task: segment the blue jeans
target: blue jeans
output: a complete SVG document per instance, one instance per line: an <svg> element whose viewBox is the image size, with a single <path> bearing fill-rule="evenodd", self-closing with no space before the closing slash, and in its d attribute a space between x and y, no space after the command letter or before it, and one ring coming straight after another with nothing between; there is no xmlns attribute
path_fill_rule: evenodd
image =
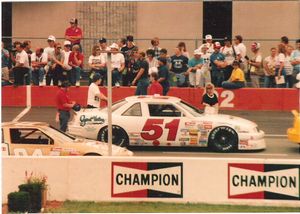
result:
<svg viewBox="0 0 300 214"><path fill-rule="evenodd" d="M113 87L116 83L117 81L121 86L121 78L122 78L121 74L117 68L114 68L112 71L112 85Z"/></svg>
<svg viewBox="0 0 300 214"><path fill-rule="evenodd" d="M66 132L68 124L68 122L70 118L70 112L61 110L59 110L59 115L60 129L61 131Z"/></svg>
<svg viewBox="0 0 300 214"><path fill-rule="evenodd" d="M222 87L226 89L237 89L242 88L246 85L244 84L246 83L238 81L234 82L225 81L222 83Z"/></svg>
<svg viewBox="0 0 300 214"><path fill-rule="evenodd" d="M45 69L43 68L38 68L40 69L36 69L32 71L32 80L34 85L39 85L40 82L43 82L44 77L45 73Z"/></svg>
<svg viewBox="0 0 300 214"><path fill-rule="evenodd" d="M265 76L264 79L264 87L267 88L275 88L276 84L275 83L275 76Z"/></svg>
<svg viewBox="0 0 300 214"><path fill-rule="evenodd" d="M213 71L212 74L211 79L213 84L217 87L222 87L222 83L224 80L224 74L222 70L217 70L219 71Z"/></svg>
<svg viewBox="0 0 300 214"><path fill-rule="evenodd" d="M142 78L144 79L139 79L138 82L136 90L135 95L147 95L147 90L149 83L148 79L146 78Z"/></svg>
<svg viewBox="0 0 300 214"><path fill-rule="evenodd" d="M70 77L69 82L70 80L71 85L75 85L77 81L80 81L81 68L79 67L73 67L70 72Z"/></svg>

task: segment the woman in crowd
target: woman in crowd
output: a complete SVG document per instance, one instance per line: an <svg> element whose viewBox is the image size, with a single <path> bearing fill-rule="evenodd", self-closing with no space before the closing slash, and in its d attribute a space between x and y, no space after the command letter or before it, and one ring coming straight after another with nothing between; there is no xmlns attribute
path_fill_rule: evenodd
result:
<svg viewBox="0 0 300 214"><path fill-rule="evenodd" d="M178 46L179 50L183 53L181 54L185 56L189 59L190 58L189 53L187 50L186 45L184 42L179 42L177 48Z"/></svg>
<svg viewBox="0 0 300 214"><path fill-rule="evenodd" d="M285 81L285 77L286 73L284 68L285 56L286 52L286 48L284 44L279 44L278 47L278 56L275 63L275 77L276 87L279 88L284 88L286 86Z"/></svg>
<svg viewBox="0 0 300 214"><path fill-rule="evenodd" d="M226 89L237 89L241 88L245 86L245 80L244 73L240 68L240 63L236 60L235 60L232 65L233 66L233 70L231 75L228 81L224 81L222 84L222 87Z"/></svg>
<svg viewBox="0 0 300 214"><path fill-rule="evenodd" d="M97 72L100 76L100 85L102 84L106 77L106 64L105 60L104 55L101 55L100 49L98 45L95 45L92 49L92 54L89 58L88 63L90 70L91 68L90 80L90 84L93 77Z"/></svg>

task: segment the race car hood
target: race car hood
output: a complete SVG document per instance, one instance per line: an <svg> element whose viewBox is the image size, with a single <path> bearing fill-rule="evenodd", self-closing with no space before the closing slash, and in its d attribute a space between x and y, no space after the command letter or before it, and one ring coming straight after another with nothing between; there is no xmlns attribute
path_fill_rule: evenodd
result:
<svg viewBox="0 0 300 214"><path fill-rule="evenodd" d="M202 117L202 120L210 121L217 125L227 125L237 127L235 126L244 127L252 130L253 128L257 127L257 124L249 120L234 116L222 114L216 114L214 115L204 115L206 116Z"/></svg>
<svg viewBox="0 0 300 214"><path fill-rule="evenodd" d="M99 150L98 151L104 156L110 155L108 154L109 146L108 148L108 143L104 142L97 141L93 140L77 138L76 139L74 142L79 144L79 143L91 148L91 151ZM119 146L113 145L112 146L112 155L115 156L133 156L133 152L125 148Z"/></svg>

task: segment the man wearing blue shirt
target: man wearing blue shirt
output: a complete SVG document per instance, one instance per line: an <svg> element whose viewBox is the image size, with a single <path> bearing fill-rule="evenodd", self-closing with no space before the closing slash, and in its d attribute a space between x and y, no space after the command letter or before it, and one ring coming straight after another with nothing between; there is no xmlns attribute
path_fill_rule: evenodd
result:
<svg viewBox="0 0 300 214"><path fill-rule="evenodd" d="M188 72L189 78L189 82L191 87L198 87L200 86L201 70L200 70L204 63L203 57L202 59L201 56L201 51L198 49L197 48L194 52L194 58L190 59L188 63L189 68L187 74Z"/></svg>
<svg viewBox="0 0 300 214"><path fill-rule="evenodd" d="M299 38L296 42L296 49L292 52L291 57L291 63L293 66L293 74L294 80L292 80L296 83L297 82L296 79L296 75L300 73L300 40Z"/></svg>
<svg viewBox="0 0 300 214"><path fill-rule="evenodd" d="M225 57L220 51L221 46L219 42L215 42L214 45L214 51L210 58L212 71L211 76L212 82L215 86L220 87L222 86L222 82L224 81L224 71L226 66Z"/></svg>

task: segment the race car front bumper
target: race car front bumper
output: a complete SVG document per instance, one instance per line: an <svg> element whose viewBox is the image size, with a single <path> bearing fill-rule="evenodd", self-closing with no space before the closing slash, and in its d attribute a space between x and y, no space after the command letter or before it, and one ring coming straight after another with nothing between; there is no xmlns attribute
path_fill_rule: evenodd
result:
<svg viewBox="0 0 300 214"><path fill-rule="evenodd" d="M266 145L264 137L265 133L261 130L257 132L245 133L239 133L239 139L240 137L239 143L239 147L238 145L239 150L261 150L266 148Z"/></svg>

